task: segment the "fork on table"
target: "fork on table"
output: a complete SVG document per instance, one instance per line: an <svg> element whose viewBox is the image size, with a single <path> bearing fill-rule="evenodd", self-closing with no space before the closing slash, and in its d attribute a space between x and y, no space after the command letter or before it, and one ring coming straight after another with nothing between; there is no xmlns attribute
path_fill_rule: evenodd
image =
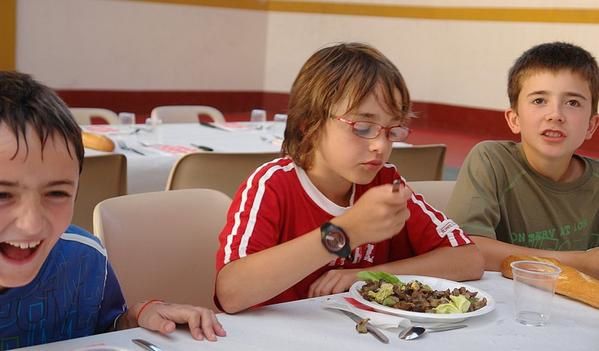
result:
<svg viewBox="0 0 599 351"><path fill-rule="evenodd" d="M145 156L145 153L142 152L138 150L127 145L127 143L123 140L117 140L117 143L120 149L127 151L130 151L136 153L140 155Z"/></svg>

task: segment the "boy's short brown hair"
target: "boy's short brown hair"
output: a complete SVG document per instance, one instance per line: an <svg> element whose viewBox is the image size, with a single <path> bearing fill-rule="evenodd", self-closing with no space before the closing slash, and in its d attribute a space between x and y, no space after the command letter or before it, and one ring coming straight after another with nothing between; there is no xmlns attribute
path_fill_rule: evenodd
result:
<svg viewBox="0 0 599 351"><path fill-rule="evenodd" d="M518 98L524 80L532 74L542 71L549 71L555 73L561 70L569 70L579 75L588 82L591 94L592 110L594 116L597 112L597 107L599 91L599 69L596 60L589 52L578 46L572 44L561 42L554 42L550 43L546 43L535 46L524 52L516 61L509 71L508 80L508 96L510 101L510 105L513 109L517 109Z"/></svg>
<svg viewBox="0 0 599 351"><path fill-rule="evenodd" d="M305 169L311 166L315 144L327 119L331 118L334 105L349 97L349 111L357 107L367 96L375 91L375 87L380 84L382 93L382 99L390 113L398 117L404 126L412 115L410 97L405 81L396 66L380 52L369 45L358 43L343 43L321 49L312 55L303 66L295 80L291 89L285 138L282 147L283 153L290 156L296 164ZM402 100L397 102L394 93L398 89Z"/></svg>
<svg viewBox="0 0 599 351"><path fill-rule="evenodd" d="M28 148L26 133L27 126L31 126L39 137L43 149L48 139L57 136L63 138L70 156L72 157L70 145L74 147L74 153L79 162L79 168L81 172L84 156L84 149L81 136L81 130L66 105L56 94L53 90L35 80L29 75L17 72L0 71L0 125L5 124L14 134L17 140L17 148L15 152L15 158L18 152L20 138L23 137L24 145Z"/></svg>

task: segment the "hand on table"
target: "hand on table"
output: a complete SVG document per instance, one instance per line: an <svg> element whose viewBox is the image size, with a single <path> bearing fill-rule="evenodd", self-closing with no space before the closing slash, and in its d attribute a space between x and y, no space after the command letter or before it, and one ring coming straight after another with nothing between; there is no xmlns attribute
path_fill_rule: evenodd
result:
<svg viewBox="0 0 599 351"><path fill-rule="evenodd" d="M312 284L309 289L308 296L312 297L328 295L348 291L353 283L358 280L357 273L362 269L338 269L328 271L325 273L314 282Z"/></svg>
<svg viewBox="0 0 599 351"><path fill-rule="evenodd" d="M191 334L194 339L201 340L206 339L210 341L217 341L217 336L224 337L226 333L222 326L218 321L213 311L206 308L187 305L165 303L156 301L150 303L143 308L143 304L138 304L135 309L138 311L142 309L138 316L137 322L140 327L166 334L173 332L176 328L176 324L188 324Z"/></svg>

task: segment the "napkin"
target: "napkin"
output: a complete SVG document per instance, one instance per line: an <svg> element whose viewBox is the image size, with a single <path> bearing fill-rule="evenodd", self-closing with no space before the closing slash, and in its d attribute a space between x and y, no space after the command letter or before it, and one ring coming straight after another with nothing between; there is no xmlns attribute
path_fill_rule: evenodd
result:
<svg viewBox="0 0 599 351"><path fill-rule="evenodd" d="M91 132L100 133L106 133L117 132L120 130L119 129L106 125L89 125L84 127L84 129Z"/></svg>
<svg viewBox="0 0 599 351"><path fill-rule="evenodd" d="M323 301L323 307L329 309L345 310L356 314L362 318L368 318L370 323L375 326L384 329L403 329L411 326L411 321L405 318L380 312L376 312L370 308L360 303L353 298L335 295Z"/></svg>
<svg viewBox="0 0 599 351"><path fill-rule="evenodd" d="M185 154L193 152L198 151L198 149L180 145L155 144L152 144L149 146L160 151L172 154Z"/></svg>

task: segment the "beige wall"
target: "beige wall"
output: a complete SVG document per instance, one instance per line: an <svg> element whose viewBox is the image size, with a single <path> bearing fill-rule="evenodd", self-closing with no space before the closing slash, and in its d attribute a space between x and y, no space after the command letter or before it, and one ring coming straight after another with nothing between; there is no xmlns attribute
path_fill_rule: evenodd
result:
<svg viewBox="0 0 599 351"><path fill-rule="evenodd" d="M389 57L399 68L405 77L414 99L418 101L436 102L476 107L500 109L506 106L507 100L505 91L507 71L517 56L532 45L547 41L563 40L581 45L595 55L599 55L599 25L497 22L420 20L390 18L280 13L270 13L269 20L265 89L275 91L288 89L299 67L312 52L326 43L341 41L361 41L373 44Z"/></svg>
<svg viewBox="0 0 599 351"><path fill-rule="evenodd" d="M249 10L124 0L18 0L17 51L17 69L30 73L57 89L178 90L249 90L287 92L300 66L310 54L327 43L342 41L361 41L373 44L391 58L405 75L415 100L496 109L501 109L506 106L505 81L507 69L521 52L532 45L546 41L563 40L577 43L599 56L599 25L531 22L471 21L421 19ZM490 8L517 7L550 8L563 5L563 1L535 0L426 0L332 1L327 4L342 3L432 6L486 6ZM589 5L590 1L577 0L566 3L571 8L591 7L599 11L599 5ZM285 3L281 0L272 0L270 4Z"/></svg>
<svg viewBox="0 0 599 351"><path fill-rule="evenodd" d="M34 74L37 78L58 89L182 90L246 90L259 89L263 86L266 49L267 12L114 0L17 0L17 69Z"/></svg>

